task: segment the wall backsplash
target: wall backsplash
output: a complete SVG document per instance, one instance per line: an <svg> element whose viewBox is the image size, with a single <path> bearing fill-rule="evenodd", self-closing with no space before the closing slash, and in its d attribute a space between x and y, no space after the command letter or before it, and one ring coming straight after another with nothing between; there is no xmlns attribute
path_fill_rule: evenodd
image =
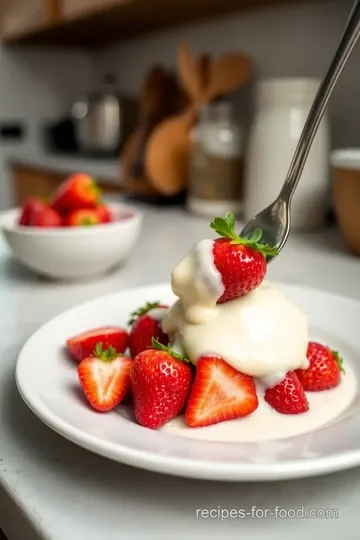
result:
<svg viewBox="0 0 360 540"><path fill-rule="evenodd" d="M327 0L322 2L302 3L284 7L272 8L256 11L252 13L229 16L202 24L192 25L148 36L104 49L93 56L94 84L98 85L105 74L109 72L116 73L121 90L132 92L138 92L145 72L152 63L160 62L169 67L176 67L176 48L179 41L186 40L195 52L209 51L215 55L232 50L241 50L249 54L254 60L254 79L289 76L300 76L321 77L329 62L338 41L352 5L352 0ZM332 146L360 145L360 100L358 99L360 87L360 77L358 67L360 63L360 48L355 52L331 100L330 114L332 129ZM243 95L234 96L242 114L248 119L251 114L249 92L243 90ZM250 87L250 96L254 89Z"/></svg>

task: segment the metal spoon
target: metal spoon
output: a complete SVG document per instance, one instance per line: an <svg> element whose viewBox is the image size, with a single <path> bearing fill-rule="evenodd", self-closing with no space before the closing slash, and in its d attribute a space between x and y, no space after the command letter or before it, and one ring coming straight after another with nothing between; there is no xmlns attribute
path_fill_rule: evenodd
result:
<svg viewBox="0 0 360 540"><path fill-rule="evenodd" d="M300 138L284 184L277 199L266 208L252 218L246 225L240 233L241 237L249 238L256 229L261 229L263 233L261 242L277 248L278 254L284 246L289 236L291 224L291 215L290 211L292 198L296 189L313 141L330 97L337 82L355 46L360 34L360 0L356 0L354 4L342 37L328 71L319 88L311 108ZM271 262L275 256L267 256L267 262Z"/></svg>

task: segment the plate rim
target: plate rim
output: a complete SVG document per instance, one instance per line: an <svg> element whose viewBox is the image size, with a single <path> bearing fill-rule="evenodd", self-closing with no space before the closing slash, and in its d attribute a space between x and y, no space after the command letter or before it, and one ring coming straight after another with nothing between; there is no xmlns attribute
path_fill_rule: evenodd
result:
<svg viewBox="0 0 360 540"><path fill-rule="evenodd" d="M249 482L276 481L325 475L360 465L360 448L353 450L347 450L338 454L304 459L294 459L282 462L258 463L238 462L238 463L213 460L202 461L197 458L175 457L170 455L158 454L141 449L134 449L120 443L109 443L82 431L60 418L36 396L31 396L24 388L21 381L21 370L24 353L29 344L49 325L54 323L66 315L100 301L105 301L116 295L136 293L151 289L163 289L172 294L170 284L166 282L156 283L123 289L82 302L62 311L48 321L44 323L26 340L21 349L16 362L15 373L16 385L20 395L27 406L45 425L61 436L78 446L98 455L119 463L159 473L181 477L208 480L238 482ZM346 302L360 309L360 301L353 298L324 289L320 289L286 281L279 281L271 280L274 285L280 287L287 287L331 297L340 301ZM223 443L212 441L196 441L214 445L223 444L240 444L238 443ZM329 425L318 429L327 429ZM294 437L290 437L281 441L289 440ZM116 446L115 453L112 445Z"/></svg>

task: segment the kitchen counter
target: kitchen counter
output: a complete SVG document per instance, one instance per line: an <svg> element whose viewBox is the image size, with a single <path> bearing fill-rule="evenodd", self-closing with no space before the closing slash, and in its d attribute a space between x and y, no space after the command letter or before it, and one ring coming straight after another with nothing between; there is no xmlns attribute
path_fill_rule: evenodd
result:
<svg viewBox="0 0 360 540"><path fill-rule="evenodd" d="M5 155L5 160L10 168L13 165L28 167L32 167L50 171L68 174L79 171L88 173L95 177L98 177L110 182L119 183L119 159L113 158L100 158L81 156L77 156L73 154L53 154L40 151L31 152L27 150L25 151L13 151Z"/></svg>
<svg viewBox="0 0 360 540"><path fill-rule="evenodd" d="M0 526L11 540L115 540L206 539L237 539L241 537L253 540L300 540L312 536L320 540L356 540L360 524L360 468L317 478L275 483L252 484L197 481L161 475L117 464L92 454L63 439L40 422L23 403L15 387L14 374L16 359L22 345L38 327L62 311L91 298L139 285L167 281L173 266L197 240L212 235L206 220L186 216L181 210L145 208L145 220L140 243L124 267L100 280L79 284L54 283L38 277L23 269L12 260L4 243L0 239L0 427ZM268 278L330 290L360 300L360 260L346 253L336 229L310 235L292 235L282 254L269 268ZM338 519L297 520L276 518L271 514L265 519L246 518L241 520L200 519L196 517L196 509L221 507L271 510L277 505L284 509L316 508L338 510Z"/></svg>

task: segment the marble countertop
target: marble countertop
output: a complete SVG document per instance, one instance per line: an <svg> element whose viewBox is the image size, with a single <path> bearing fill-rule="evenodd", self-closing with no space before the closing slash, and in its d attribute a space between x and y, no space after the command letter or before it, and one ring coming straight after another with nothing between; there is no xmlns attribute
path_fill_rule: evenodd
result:
<svg viewBox="0 0 360 540"><path fill-rule="evenodd" d="M39 326L69 307L97 296L144 284L167 281L173 266L194 242L209 235L208 221L188 216L180 210L170 209L144 208L145 218L140 244L125 266L114 273L96 281L78 284L55 283L35 276L14 262L2 239L0 239L0 496L0 526L11 540L102 540L106 537L110 540L209 539L237 539L241 537L253 540L300 540L313 536L321 540L355 540L360 526L360 468L319 478L258 484L197 481L156 474L117 464L92 454L63 439L40 422L23 403L15 386L14 372L17 356L24 343ZM270 265L268 278L334 291L360 300L360 260L347 253L336 229L314 234L293 235L278 260ZM196 517L196 509L225 508L272 509L276 506L286 509L315 508L338 510L338 519L280 519L270 514L267 518L257 519L249 516L244 519L202 519Z"/></svg>

